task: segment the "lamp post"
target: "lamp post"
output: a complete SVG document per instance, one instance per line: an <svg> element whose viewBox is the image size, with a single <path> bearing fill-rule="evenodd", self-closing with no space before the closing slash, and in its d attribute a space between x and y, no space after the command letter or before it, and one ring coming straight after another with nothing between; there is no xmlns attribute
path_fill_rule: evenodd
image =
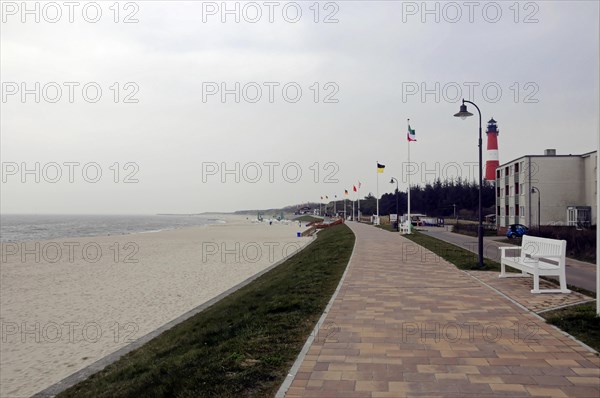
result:
<svg viewBox="0 0 600 398"><path fill-rule="evenodd" d="M390 181L390 182L392 185L395 181L396 183L396 192L395 197L396 195L396 202L397 228L398 232L400 230L399 223L399 188L398 181L396 178L392 177Z"/></svg>
<svg viewBox="0 0 600 398"><path fill-rule="evenodd" d="M483 228L482 205L482 185L483 181L482 172L482 119L479 107L475 103L463 99L458 113L454 114L455 117L459 117L464 120L467 117L473 116L473 114L467 111L466 103L472 104L477 109L479 116L479 135L478 139L479 161L479 181L478 204L478 268L484 268L483 259Z"/></svg>
<svg viewBox="0 0 600 398"><path fill-rule="evenodd" d="M537 193L538 199L538 235L542 236L541 235L541 205L540 207L541 201L541 197L540 190L536 187L532 186L531 191L533 193Z"/></svg>

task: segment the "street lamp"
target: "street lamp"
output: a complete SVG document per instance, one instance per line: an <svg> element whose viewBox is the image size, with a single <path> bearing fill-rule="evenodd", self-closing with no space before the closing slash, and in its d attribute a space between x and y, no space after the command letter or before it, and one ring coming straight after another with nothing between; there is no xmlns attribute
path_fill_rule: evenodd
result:
<svg viewBox="0 0 600 398"><path fill-rule="evenodd" d="M396 178L392 177L390 181L390 182L392 185L395 181L396 183L396 211L397 219L396 217L397 225L397 230L399 231L400 229L399 224L400 220L399 219L399 197L398 199L399 192L399 188L398 181Z"/></svg>
<svg viewBox="0 0 600 398"><path fill-rule="evenodd" d="M467 111L466 103L472 104L477 110L479 114L479 137L478 141L479 157L479 181L478 204L478 268L484 268L483 259L483 228L482 205L482 185L483 181L482 172L482 119L480 110L475 103L463 99L460 107L460 111L453 116L459 117L463 120L468 117L473 116L473 114Z"/></svg>
<svg viewBox="0 0 600 398"><path fill-rule="evenodd" d="M540 201L541 197L540 190L536 187L532 186L531 191L533 193L537 193L538 199L538 235L542 236L541 235L541 205L540 207L541 199Z"/></svg>

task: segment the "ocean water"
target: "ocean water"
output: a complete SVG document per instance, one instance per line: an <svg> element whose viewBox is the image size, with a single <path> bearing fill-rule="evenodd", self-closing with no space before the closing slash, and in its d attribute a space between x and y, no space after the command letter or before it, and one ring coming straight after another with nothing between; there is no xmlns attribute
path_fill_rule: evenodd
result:
<svg viewBox="0 0 600 398"><path fill-rule="evenodd" d="M145 232L151 232L195 226L223 223L223 220L200 215L82 215L0 215L0 242L17 242L35 240L46 240L75 237L118 235Z"/></svg>

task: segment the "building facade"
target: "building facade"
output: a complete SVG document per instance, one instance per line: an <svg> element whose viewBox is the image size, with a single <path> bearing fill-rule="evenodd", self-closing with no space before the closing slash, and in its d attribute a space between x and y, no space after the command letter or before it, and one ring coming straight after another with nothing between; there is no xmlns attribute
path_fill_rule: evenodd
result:
<svg viewBox="0 0 600 398"><path fill-rule="evenodd" d="M558 225L582 227L596 225L597 219L596 209L597 197L597 151L587 153L580 155L557 155L555 150L549 149L542 155L527 155L501 165L496 170L496 222L499 233L505 233L508 226L512 224L523 224L529 227L540 225Z"/></svg>

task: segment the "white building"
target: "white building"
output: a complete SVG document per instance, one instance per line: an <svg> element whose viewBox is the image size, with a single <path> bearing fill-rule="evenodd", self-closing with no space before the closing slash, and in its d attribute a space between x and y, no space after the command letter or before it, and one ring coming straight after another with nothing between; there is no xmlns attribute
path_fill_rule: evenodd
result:
<svg viewBox="0 0 600 398"><path fill-rule="evenodd" d="M597 150L580 155L557 155L555 150L549 149L542 155L527 155L501 165L496 170L496 221L499 233L504 233L509 224L523 224L530 227L538 226L538 198L541 209L539 213L541 225L558 225L581 226L596 225L597 219L596 209L597 193Z"/></svg>

